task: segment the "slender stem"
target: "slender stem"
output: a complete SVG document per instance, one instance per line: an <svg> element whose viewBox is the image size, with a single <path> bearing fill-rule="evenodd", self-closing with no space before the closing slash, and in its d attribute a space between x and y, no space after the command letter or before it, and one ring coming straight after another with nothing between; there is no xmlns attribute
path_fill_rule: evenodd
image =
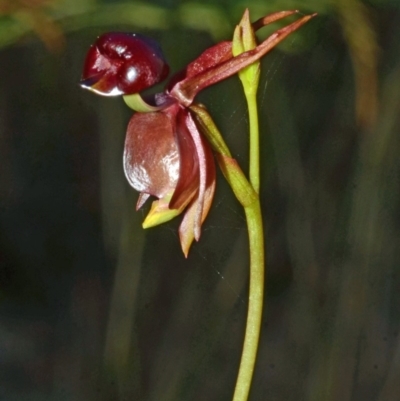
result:
<svg viewBox="0 0 400 401"><path fill-rule="evenodd" d="M250 205L244 208L248 227L250 254L250 274L249 297L248 312L245 337L239 371L234 394L233 401L247 401L254 369L257 353L261 327L263 305L264 283L264 247L263 228L261 211L259 199L258 199Z"/></svg>
<svg viewBox="0 0 400 401"><path fill-rule="evenodd" d="M255 90L250 92L245 90L245 93L248 106L249 116L250 138L249 166L249 176L250 182L257 193L259 193L260 187L260 167L259 144L259 131L258 118L257 95Z"/></svg>
<svg viewBox="0 0 400 401"><path fill-rule="evenodd" d="M250 274L248 311L245 336L241 360L234 394L233 401L247 401L249 393L256 360L261 327L262 315L264 299L264 277L265 271L263 225L259 196L260 184L260 163L258 109L257 104L257 89L258 83L254 85L244 85L245 96L247 101L249 116L249 179L252 186L257 195L256 200L251 204L244 207L248 229L250 258Z"/></svg>
<svg viewBox="0 0 400 401"><path fill-rule="evenodd" d="M199 105L194 104L190 107L194 114L196 120L216 153L218 162L223 173L238 200L244 208L248 229L250 256L250 274L248 311L245 336L240 365L234 393L233 401L247 401L255 365L260 334L263 304L264 282L264 241L262 217L259 196L245 176L237 163L232 157L221 134L205 108ZM254 136L256 131L254 127L254 115L250 119ZM249 106L249 110L253 107Z"/></svg>

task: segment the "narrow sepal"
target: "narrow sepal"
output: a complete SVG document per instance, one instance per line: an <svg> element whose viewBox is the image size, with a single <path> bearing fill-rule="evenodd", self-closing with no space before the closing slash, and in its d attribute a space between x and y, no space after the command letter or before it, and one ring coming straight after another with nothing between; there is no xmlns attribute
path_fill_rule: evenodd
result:
<svg viewBox="0 0 400 401"><path fill-rule="evenodd" d="M283 28L280 29L268 37L267 39L254 49L241 54L219 64L214 67L192 77L184 79L176 84L172 89L170 94L179 101L182 105L189 106L191 105L195 96L203 89L235 74L242 69L248 66L261 58L283 40L291 33L299 28L316 15L308 15Z"/></svg>
<svg viewBox="0 0 400 401"><path fill-rule="evenodd" d="M232 41L223 41L207 49L184 69L171 78L167 88L170 91L176 84L184 79L195 76L219 64L232 58ZM258 20L253 25L254 32L266 25L294 14L298 12L296 9L291 11L284 11L271 14Z"/></svg>
<svg viewBox="0 0 400 401"><path fill-rule="evenodd" d="M271 23L275 22L279 20L287 17L291 15L299 13L299 11L297 10L289 10L287 11L282 11L273 13L266 16L262 17L253 23L253 29L256 31L261 28Z"/></svg>

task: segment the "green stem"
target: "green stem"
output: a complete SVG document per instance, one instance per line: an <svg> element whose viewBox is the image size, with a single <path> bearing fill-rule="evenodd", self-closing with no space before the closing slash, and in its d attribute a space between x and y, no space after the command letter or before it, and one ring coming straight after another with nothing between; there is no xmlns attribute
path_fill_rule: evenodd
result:
<svg viewBox="0 0 400 401"><path fill-rule="evenodd" d="M217 160L224 175L238 200L244 208L248 228L250 257L250 279L248 312L245 336L240 365L234 395L233 401L247 401L255 365L260 334L263 304L264 282L264 241L261 208L258 194L246 178L236 161L232 158L223 138L204 106L194 104L190 107L202 131L217 154ZM254 136L254 115L250 118Z"/></svg>
<svg viewBox="0 0 400 401"><path fill-rule="evenodd" d="M246 84L246 80L242 80L249 113L249 138L250 142L249 151L249 179L252 186L257 195L256 200L249 205L244 206L248 229L250 256L250 274L248 311L245 336L240 365L234 394L233 401L247 401L256 360L261 327L264 293L264 275L265 268L263 227L259 196L260 186L260 168L259 131L257 98L258 76L251 85ZM254 76L255 77L259 74L257 72Z"/></svg>
<svg viewBox="0 0 400 401"><path fill-rule="evenodd" d="M264 283L264 244L262 218L259 198L254 203L244 208L245 212L248 229L250 253L250 274L249 297L248 312L245 336L240 366L234 394L233 401L247 401L256 360L261 327L263 305Z"/></svg>
<svg viewBox="0 0 400 401"><path fill-rule="evenodd" d="M259 144L259 129L258 118L257 95L255 90L250 92L245 90L246 100L247 100L249 116L250 138L249 166L249 174L250 182L257 193L259 193L260 187L260 167Z"/></svg>

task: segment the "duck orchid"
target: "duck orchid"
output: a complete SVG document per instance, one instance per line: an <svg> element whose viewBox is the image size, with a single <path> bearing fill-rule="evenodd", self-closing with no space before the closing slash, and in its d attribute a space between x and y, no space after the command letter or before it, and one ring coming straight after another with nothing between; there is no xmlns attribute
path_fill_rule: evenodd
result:
<svg viewBox="0 0 400 401"><path fill-rule="evenodd" d="M141 193L136 207L138 210L151 195L158 199L153 202L150 211L143 223L144 229L163 223L185 211L179 230L182 251L187 256L193 240L199 240L203 223L211 207L215 188L215 165L212 150L196 111L201 109L193 103L197 94L204 89L244 70L255 63L289 35L307 22L313 15L304 16L273 33L259 45L255 44L254 31L268 24L297 13L293 11L278 12L262 18L252 24L242 22L249 21L247 10L239 26L242 31L242 40L233 45L231 41L223 41L209 48L180 72L172 76L164 91L145 99L138 93L164 80L168 75L169 67L158 44L151 39L139 34L119 32L111 32L100 36L90 48L84 65L81 86L98 94L108 96L123 95L126 104L136 112L128 123L123 159L123 164L126 177L131 186Z"/></svg>

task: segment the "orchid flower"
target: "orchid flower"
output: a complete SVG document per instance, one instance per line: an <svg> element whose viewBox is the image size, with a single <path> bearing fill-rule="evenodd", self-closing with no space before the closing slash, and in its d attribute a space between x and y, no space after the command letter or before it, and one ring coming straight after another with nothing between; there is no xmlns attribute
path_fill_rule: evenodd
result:
<svg viewBox="0 0 400 401"><path fill-rule="evenodd" d="M91 47L87 55L82 75L81 86L101 95L110 96L123 95L128 106L137 111L128 124L123 160L125 174L131 186L140 192L137 208L138 210L151 195L157 198L143 224L144 228L155 226L171 219L186 210L179 230L180 240L183 252L187 255L193 239L200 240L201 226L206 217L211 206L215 187L215 168L212 152L193 116L194 112L189 109L196 95L203 89L235 74L258 60L292 32L308 21L312 16L304 16L295 22L275 32L255 48L234 57L232 51L232 42L226 41L217 44L205 51L182 71L171 78L164 92L144 101L138 93L167 78L169 68L157 43L151 39L138 34L115 32L107 33L99 37ZM283 11L263 18L252 24L255 30L274 21L296 13L296 11Z"/></svg>

